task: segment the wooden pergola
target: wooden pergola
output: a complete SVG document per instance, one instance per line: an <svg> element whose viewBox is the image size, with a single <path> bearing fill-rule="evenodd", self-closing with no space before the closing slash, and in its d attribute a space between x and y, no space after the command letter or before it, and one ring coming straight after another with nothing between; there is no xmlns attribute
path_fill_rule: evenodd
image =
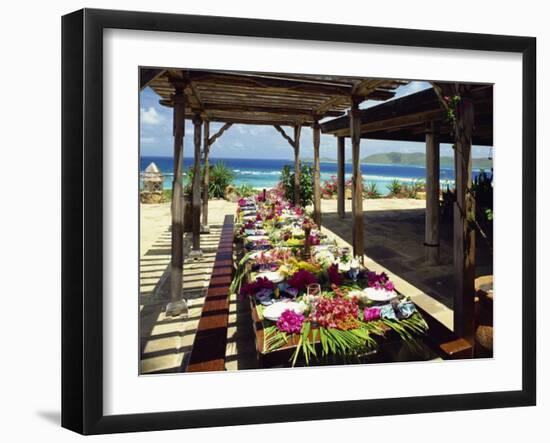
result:
<svg viewBox="0 0 550 443"><path fill-rule="evenodd" d="M475 211L475 202L471 192L472 178L471 145L493 146L493 89L491 84L458 84L434 82L432 88L359 111L357 123L360 138L380 140L426 142L426 192L425 241L426 261L436 263L439 259L439 243L440 143L450 143L454 145L456 188L456 199L453 218L454 233L453 238L455 277L456 284L453 309L454 332L473 343L474 325L475 234L471 221ZM354 122L347 116L324 122L321 127L323 133L335 135L338 139L338 214L344 218L344 137L358 137L353 128ZM453 96L461 96L457 109L452 109L454 120L448 117L449 99Z"/></svg>
<svg viewBox="0 0 550 443"><path fill-rule="evenodd" d="M396 89L408 81L368 78L311 75L269 74L179 69L140 68L140 88L150 87L161 97L160 103L173 109L174 159L174 174L172 198L172 227L170 280L171 300L167 307L166 315L178 315L188 310L182 292L183 264L183 205L182 168L185 119L192 119L194 126L194 146L193 219L193 256L200 257L201 208L203 213L202 230L208 229L208 158L212 144L233 124L269 125L274 127L290 145L294 151L295 179L295 202L300 205L300 136L302 126L312 127L313 133L314 169L314 221L321 225L320 190L320 121L328 117L338 117L348 113L353 157L353 202L354 214L353 243L354 253L362 257L364 250L362 204L363 187L359 160L361 116L358 105L365 100L387 100L393 97ZM203 146L202 153L205 169L202 186L204 190L202 209L200 199L200 180L201 140ZM225 123L215 135L210 135L210 122L220 122ZM283 127L290 127L293 131L290 136Z"/></svg>

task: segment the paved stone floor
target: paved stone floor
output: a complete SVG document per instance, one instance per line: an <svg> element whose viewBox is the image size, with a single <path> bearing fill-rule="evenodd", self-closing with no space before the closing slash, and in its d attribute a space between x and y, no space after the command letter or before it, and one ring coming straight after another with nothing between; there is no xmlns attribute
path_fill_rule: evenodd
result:
<svg viewBox="0 0 550 443"><path fill-rule="evenodd" d="M183 282L184 297L188 300L189 314L176 317L165 317L164 310L169 299L168 268L170 261L170 204L141 205L140 281L140 374L179 372L184 370L189 358L211 274L221 232L221 223L225 214L232 214L235 209L235 204L223 201L211 201L209 215L210 233L201 235L201 248L204 256L199 260L184 259ZM192 237L185 235L184 256L188 255Z"/></svg>
<svg viewBox="0 0 550 443"><path fill-rule="evenodd" d="M442 223L440 234L440 263L436 265L426 263L425 258L424 238L425 232L425 200L396 199L390 200L364 200L365 254L367 258L435 300L452 310L454 285L453 264L452 223ZM342 220L337 216L335 200L322 200L322 225L350 244L352 236L352 226L350 201L346 202L346 218ZM484 241L478 237L476 255L476 276L492 274L492 254Z"/></svg>

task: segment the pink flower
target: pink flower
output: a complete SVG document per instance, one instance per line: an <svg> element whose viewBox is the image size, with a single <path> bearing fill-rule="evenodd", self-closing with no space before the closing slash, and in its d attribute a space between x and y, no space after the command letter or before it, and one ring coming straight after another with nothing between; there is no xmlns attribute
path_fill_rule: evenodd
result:
<svg viewBox="0 0 550 443"><path fill-rule="evenodd" d="M276 324L277 328L282 332L289 333L300 333L304 319L304 315L294 312L293 310L288 309L282 312Z"/></svg>
<svg viewBox="0 0 550 443"><path fill-rule="evenodd" d="M304 210L300 207L295 207L295 211L294 209L295 215L300 216L304 215Z"/></svg>
<svg viewBox="0 0 550 443"><path fill-rule="evenodd" d="M288 281L289 285L293 287L299 291L304 291L309 284L318 283L316 276L307 270L301 269L293 274L292 276Z"/></svg>
<svg viewBox="0 0 550 443"><path fill-rule="evenodd" d="M319 245L320 243L320 239L317 235L313 234L312 233L309 237L310 245Z"/></svg>
<svg viewBox="0 0 550 443"><path fill-rule="evenodd" d="M363 313L364 317L364 321L367 322L375 320L378 320L380 317L380 311L381 311L380 307L373 307L369 308L365 308Z"/></svg>

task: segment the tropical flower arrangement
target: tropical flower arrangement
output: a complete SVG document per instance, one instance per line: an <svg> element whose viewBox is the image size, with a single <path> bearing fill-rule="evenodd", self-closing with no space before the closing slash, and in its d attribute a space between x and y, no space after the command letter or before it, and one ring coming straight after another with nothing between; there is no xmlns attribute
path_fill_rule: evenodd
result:
<svg viewBox="0 0 550 443"><path fill-rule="evenodd" d="M344 357L361 356L373 351L379 346L376 337L382 337L392 330L408 343L415 343L416 337L426 332L428 326L411 301L399 295L387 274L372 272L362 267L359 259L352 256L348 248L341 248L321 233L311 219L305 216L302 210L284 201L276 189L257 196L242 199L238 201L236 239L243 241L245 253L238 263L231 290L243 299L249 299L263 323L264 335L263 352L272 352L291 343L296 347L290 361L294 366L301 355L307 365L312 359L333 355ZM265 318L262 313L274 304L282 310L277 318ZM294 301L305 308L299 312L292 307L297 303L283 304ZM305 232L309 232L309 247L304 248ZM372 293L386 297L382 302L372 297Z"/></svg>

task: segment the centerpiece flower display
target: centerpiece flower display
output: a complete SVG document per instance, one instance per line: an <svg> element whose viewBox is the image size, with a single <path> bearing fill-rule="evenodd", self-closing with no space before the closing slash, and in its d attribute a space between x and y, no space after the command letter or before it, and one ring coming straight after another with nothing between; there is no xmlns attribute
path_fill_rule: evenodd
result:
<svg viewBox="0 0 550 443"><path fill-rule="evenodd" d="M363 268L358 257L354 257L347 248L340 248L324 234L320 232L313 220L305 215L303 209L285 201L279 189L263 192L258 196L239 200L237 212L238 226L235 235L236 241L242 241L245 253L238 262L230 290L239 294L241 300L250 300L251 307L256 310L262 323L264 341L262 349L266 353L290 346L294 349L290 364L295 365L299 360L309 364L312 358L323 358L328 356L359 357L375 350L379 340L391 331L407 342L414 342L415 338L427 330L427 325L412 302L396 293L393 283L386 273L376 273ZM368 291L382 291L391 295L391 299L381 302L370 300ZM270 312L266 319L262 314L265 308ZM292 305L301 307L298 311ZM317 288L314 292L307 288Z"/></svg>

